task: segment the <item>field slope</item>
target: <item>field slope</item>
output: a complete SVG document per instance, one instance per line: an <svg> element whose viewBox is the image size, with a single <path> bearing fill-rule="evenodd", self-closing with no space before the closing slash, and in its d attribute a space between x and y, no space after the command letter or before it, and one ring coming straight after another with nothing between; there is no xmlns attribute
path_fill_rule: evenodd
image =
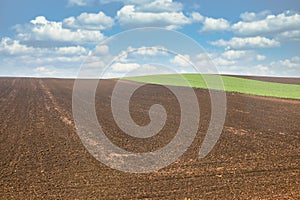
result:
<svg viewBox="0 0 300 200"><path fill-rule="evenodd" d="M194 142L178 160L170 165L158 171L142 174L131 174L111 169L97 160L86 150L77 134L72 111L72 95L74 80L57 79L0 78L0 199L125 199L183 199L300 199L300 101L283 99L266 98L227 92L227 112L224 128L217 144L207 157L200 159L198 153L211 119L210 97L207 90L195 89L201 115L198 129ZM111 142L121 148L138 153L153 152L162 148L172 140L180 126L181 112L180 105L175 96L163 86L149 84L136 90L130 101L130 114L137 125L143 126L149 124L149 106L159 104L165 108L167 115L166 123L159 133L150 138L143 139L130 136L121 130L116 123L111 108L112 96L117 80L101 80L95 95L95 108L99 124ZM124 88L121 93L127 94L134 82L123 80ZM187 96L188 92L186 87L178 88L183 95ZM115 159L115 154L108 154L111 159ZM188 103L190 98L185 98L183 102ZM86 85L92 84L87 80Z"/></svg>
<svg viewBox="0 0 300 200"><path fill-rule="evenodd" d="M287 84L254 80L246 78L241 78L229 76L221 76L222 80L224 84L225 91L230 92L235 92L254 95L263 96L285 98L296 99L300 99L300 84ZM123 78L127 80L149 83L154 84L166 85L181 86L190 86L195 88L211 89L219 90L223 89L217 84L210 84L209 88L204 80L214 79L218 75L182 74L170 74L166 75L155 75L145 76L129 77ZM188 81L183 81L182 77Z"/></svg>

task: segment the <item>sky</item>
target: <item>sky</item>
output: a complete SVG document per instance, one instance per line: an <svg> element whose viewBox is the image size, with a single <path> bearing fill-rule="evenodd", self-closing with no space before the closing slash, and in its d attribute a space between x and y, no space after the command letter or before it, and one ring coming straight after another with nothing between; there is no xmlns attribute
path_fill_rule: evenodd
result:
<svg viewBox="0 0 300 200"><path fill-rule="evenodd" d="M300 77L300 5L297 0L229 0L225 1L215 0L92 0L29 0L25 1L9 0L0 0L0 76L43 77L58 77L75 78L84 70L85 76L92 77L96 74L105 77L119 77L127 74L138 75L165 73L191 73L200 72L194 68L205 68L202 73L210 73L294 77ZM142 33L140 28L155 27L162 29L158 32L146 28L147 34ZM198 44L203 49L193 51L194 47L191 40ZM110 41L111 36L116 39Z"/></svg>

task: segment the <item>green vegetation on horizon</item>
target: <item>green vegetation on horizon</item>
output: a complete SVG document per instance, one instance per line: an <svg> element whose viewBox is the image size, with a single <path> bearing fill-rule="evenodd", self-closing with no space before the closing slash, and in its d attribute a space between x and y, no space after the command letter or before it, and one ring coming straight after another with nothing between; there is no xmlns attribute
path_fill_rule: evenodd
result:
<svg viewBox="0 0 300 200"><path fill-rule="evenodd" d="M245 78L240 78L228 76L221 76L222 80L224 84L225 91L230 92L235 92L254 95L284 98L300 99L300 85L292 84L286 84L253 80ZM167 75L153 75L145 76L127 77L123 79L147 83L164 85L181 86L190 86L196 88L211 89L217 90L221 90L223 88L215 81L218 75L198 74L169 74ZM208 87L206 83L207 79L210 83Z"/></svg>

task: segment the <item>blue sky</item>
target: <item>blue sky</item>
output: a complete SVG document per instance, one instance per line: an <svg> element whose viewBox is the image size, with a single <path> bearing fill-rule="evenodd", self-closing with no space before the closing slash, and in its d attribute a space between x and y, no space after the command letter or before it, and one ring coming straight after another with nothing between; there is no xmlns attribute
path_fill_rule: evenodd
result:
<svg viewBox="0 0 300 200"><path fill-rule="evenodd" d="M225 1L209 0L153 0L58 0L29 0L25 1L3 0L0 3L0 76L68 77L76 77L82 63L87 59L94 59L95 55L98 55L97 65L101 71L101 61L114 58L113 49L108 45L99 44L109 37L132 28L153 27L158 27L176 31L185 34L195 40L205 51L216 67L219 73L230 74L280 76L287 76L300 77L300 5L297 0L276 1L244 0L229 0ZM113 64L108 76L112 77L121 75L130 71L145 68L144 74L164 73L160 65L150 66L150 62L161 63L172 68L177 72L192 72L183 61L187 61L197 65L203 64L203 56L193 54L189 52L184 52L178 56L158 52L165 48L159 42L150 46L140 46L133 40L132 45L120 46L126 51L134 49L135 55L127 55ZM178 40L177 45L182 45ZM146 56L152 59L145 59Z"/></svg>

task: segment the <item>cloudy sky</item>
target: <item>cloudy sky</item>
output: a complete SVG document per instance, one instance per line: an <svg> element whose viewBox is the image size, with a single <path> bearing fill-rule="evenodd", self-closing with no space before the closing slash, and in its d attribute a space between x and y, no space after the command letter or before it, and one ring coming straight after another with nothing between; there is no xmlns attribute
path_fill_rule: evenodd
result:
<svg viewBox="0 0 300 200"><path fill-rule="evenodd" d="M118 76L132 70L138 70L143 74L164 73L159 64L148 64L153 62L172 67L177 72L185 73L191 72L187 63L203 64L203 52L211 59L219 73L230 74L279 76L300 76L300 5L297 0L264 0L229 0L225 1L209 0L103 0L28 0L24 1L10 0L1 0L0 5L0 76L68 77L76 77L83 62L87 66L94 65L101 66L101 61L111 59L115 56L120 56L118 60L111 65L107 76L113 77ZM177 55L166 53L168 48L158 42L146 45L142 42L140 46L132 39L132 45L122 46L123 52L122 56L113 54L113 47L101 43L111 36L130 29L144 27L158 27L183 33L197 42L205 51L198 54L187 52ZM177 41L176 45L183 45L183 41ZM146 60L145 56L151 57L152 60Z"/></svg>

